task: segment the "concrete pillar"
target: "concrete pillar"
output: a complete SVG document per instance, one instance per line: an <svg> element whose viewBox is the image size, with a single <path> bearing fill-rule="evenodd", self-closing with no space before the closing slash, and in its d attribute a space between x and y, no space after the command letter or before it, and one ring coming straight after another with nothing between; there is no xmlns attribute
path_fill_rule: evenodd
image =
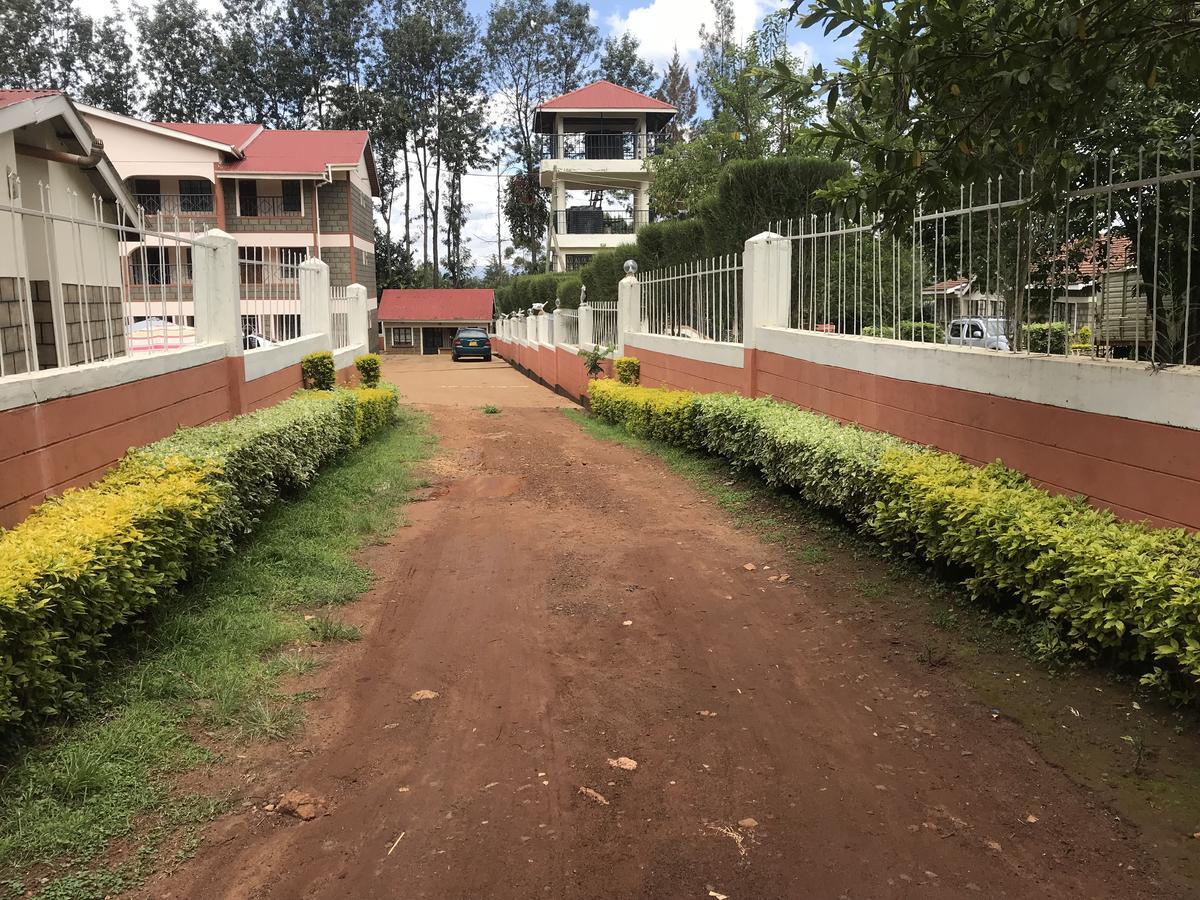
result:
<svg viewBox="0 0 1200 900"><path fill-rule="evenodd" d="M299 266L299 282L300 332L302 336L317 335L324 335L320 349L332 349L331 325L330 280L328 265L320 259L310 258Z"/></svg>
<svg viewBox="0 0 1200 900"><path fill-rule="evenodd" d="M640 286L635 274L629 274L618 284L617 325L617 356L624 355L625 341L626 334L639 332L641 328Z"/></svg>
<svg viewBox="0 0 1200 900"><path fill-rule="evenodd" d="M559 309L554 309L552 319L552 326L551 343L556 345L561 342L566 333L564 319L563 310Z"/></svg>
<svg viewBox="0 0 1200 900"><path fill-rule="evenodd" d="M347 286L347 337L349 345L353 347L361 345L363 353L368 352L370 336L370 319L367 290L364 285L356 283Z"/></svg>
<svg viewBox="0 0 1200 900"><path fill-rule="evenodd" d="M226 355L232 357L243 356L243 332L241 318L241 288L237 241L230 235L218 229L211 229L206 232L193 252L193 288L196 343L221 343L226 345Z"/></svg>
<svg viewBox="0 0 1200 900"><path fill-rule="evenodd" d="M580 348L590 348L593 344L593 328L592 309L588 303L582 302L578 310L578 325L579 335L578 339Z"/></svg>
<svg viewBox="0 0 1200 900"><path fill-rule="evenodd" d="M775 233L763 232L746 241L743 258L743 325L742 344L748 349L755 348L755 329L759 327L790 327L790 318L791 254L789 241Z"/></svg>

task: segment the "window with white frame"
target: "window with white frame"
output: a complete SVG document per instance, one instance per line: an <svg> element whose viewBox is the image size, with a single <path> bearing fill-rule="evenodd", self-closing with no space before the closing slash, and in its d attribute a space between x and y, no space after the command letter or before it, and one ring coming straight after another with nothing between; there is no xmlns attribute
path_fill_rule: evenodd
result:
<svg viewBox="0 0 1200 900"><path fill-rule="evenodd" d="M413 346L413 327L392 327L390 343L392 347L409 347Z"/></svg>

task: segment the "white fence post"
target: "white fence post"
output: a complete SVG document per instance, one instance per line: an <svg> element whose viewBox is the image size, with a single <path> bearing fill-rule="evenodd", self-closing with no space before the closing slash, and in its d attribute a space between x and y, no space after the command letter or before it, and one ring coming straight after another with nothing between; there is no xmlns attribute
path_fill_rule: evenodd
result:
<svg viewBox="0 0 1200 900"><path fill-rule="evenodd" d="M635 333L640 330L641 322L640 284L635 275L631 273L621 280L618 286L617 321L616 335L617 341L616 356L624 356L625 338L626 333Z"/></svg>
<svg viewBox="0 0 1200 900"><path fill-rule="evenodd" d="M524 337L527 342L532 343L536 343L537 337L537 325L535 316L530 314L525 316L525 333Z"/></svg>
<svg viewBox="0 0 1200 900"><path fill-rule="evenodd" d="M590 348L593 344L593 323L592 310L590 306L587 302L582 302L578 309L578 340L580 348Z"/></svg>
<svg viewBox="0 0 1200 900"><path fill-rule="evenodd" d="M747 348L755 347L756 327L790 327L790 272L791 254L789 241L772 232L763 232L747 240L744 246L743 265L743 345Z"/></svg>
<svg viewBox="0 0 1200 900"><path fill-rule="evenodd" d="M543 312L537 316L538 343L543 345L551 343L551 318Z"/></svg>
<svg viewBox="0 0 1200 900"><path fill-rule="evenodd" d="M330 323L331 307L329 266L319 259L311 258L299 265L299 284L300 332L301 336L324 335L325 340L321 344L321 349L332 350L332 338L330 334Z"/></svg>
<svg viewBox="0 0 1200 900"><path fill-rule="evenodd" d="M347 287L347 335L348 345L353 347L362 346L362 354L369 351L370 327L367 290L363 284L354 283Z"/></svg>
<svg viewBox="0 0 1200 900"><path fill-rule="evenodd" d="M193 254L193 293L196 339L197 343L224 343L228 356L243 356L243 332L241 316L241 288L237 240L220 229L209 229L200 240Z"/></svg>

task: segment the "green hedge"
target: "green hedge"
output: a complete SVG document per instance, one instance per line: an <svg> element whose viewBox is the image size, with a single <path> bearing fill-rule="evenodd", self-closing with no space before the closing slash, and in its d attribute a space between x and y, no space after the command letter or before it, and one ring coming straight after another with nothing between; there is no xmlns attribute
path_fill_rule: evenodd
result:
<svg viewBox="0 0 1200 900"><path fill-rule="evenodd" d="M557 300L557 308L568 309L578 309L581 300L582 280L577 274L572 274L568 277L564 277L558 281L556 292Z"/></svg>
<svg viewBox="0 0 1200 900"><path fill-rule="evenodd" d="M1029 352L1036 353L1048 353L1052 355L1064 355L1071 337L1070 329L1065 322L1053 322L1051 323L1033 323L1025 326L1026 346Z"/></svg>
<svg viewBox="0 0 1200 900"><path fill-rule="evenodd" d="M756 469L770 484L790 489L817 505L838 512L881 543L968 571L966 583L975 596L1022 603L1055 626L1062 645L1093 655L1105 654L1137 665L1144 683L1195 694L1200 684L1200 538L1179 529L1156 529L1120 520L1075 498L1050 495L1000 463L979 469L952 455L915 446L888 435L860 429L771 400L627 387L606 379L590 385L591 409L598 415L637 434L721 455L737 466Z"/></svg>
<svg viewBox="0 0 1200 900"><path fill-rule="evenodd" d="M87 489L70 491L43 504L14 529L0 532L0 731L32 718L53 715L79 702L88 677L103 662L111 632L177 591L180 585L214 565L280 496L308 486L321 466L395 420L398 402L395 388L387 387L301 393L279 405L224 422L180 431L162 441L130 452L111 473Z"/></svg>

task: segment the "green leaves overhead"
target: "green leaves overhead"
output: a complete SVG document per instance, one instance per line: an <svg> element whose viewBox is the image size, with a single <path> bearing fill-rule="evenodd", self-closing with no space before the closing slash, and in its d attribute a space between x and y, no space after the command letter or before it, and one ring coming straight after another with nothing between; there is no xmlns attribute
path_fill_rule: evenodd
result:
<svg viewBox="0 0 1200 900"><path fill-rule="evenodd" d="M1170 98L1183 100L1196 111L1200 94L1194 72L1200 71L1200 21L1169 0L1053 0L1047 3L1030 0L897 0L889 3L854 0L813 0L801 21L803 27L858 39L854 54L834 71L797 72L785 63L774 65L767 76L769 94L799 98L812 95L824 97L827 119L813 128L833 153L872 163L861 178L869 204L899 221L921 202L935 205L950 199L960 185L1023 170L1044 173L1035 202L1047 204L1073 173L1078 154L1096 146L1122 116L1135 128L1148 107Z"/></svg>

